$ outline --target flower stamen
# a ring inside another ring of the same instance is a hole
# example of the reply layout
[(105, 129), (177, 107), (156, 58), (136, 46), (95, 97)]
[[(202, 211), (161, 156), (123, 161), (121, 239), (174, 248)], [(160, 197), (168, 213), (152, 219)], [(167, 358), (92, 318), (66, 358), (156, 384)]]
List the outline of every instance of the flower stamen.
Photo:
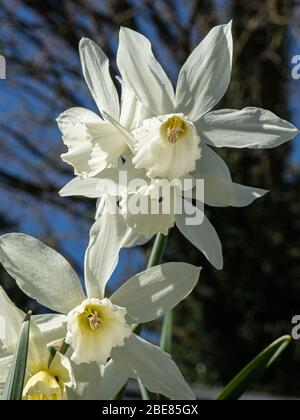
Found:
[(100, 327), (101, 323), (101, 319), (98, 315), (97, 311), (94, 311), (94, 312), (87, 316), (87, 318), (89, 322), (90, 327), (92, 330), (96, 330)]
[(179, 139), (179, 138), (185, 131), (185, 124), (183, 120), (178, 117), (173, 117), (168, 120), (166, 124), (167, 132), (167, 137), (168, 141), (172, 143), (176, 143)]

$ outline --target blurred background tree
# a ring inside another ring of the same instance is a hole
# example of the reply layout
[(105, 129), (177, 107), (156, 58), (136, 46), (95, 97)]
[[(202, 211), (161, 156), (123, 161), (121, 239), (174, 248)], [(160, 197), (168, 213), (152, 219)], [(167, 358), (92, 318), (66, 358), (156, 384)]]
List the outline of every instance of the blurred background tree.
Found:
[[(72, 177), (72, 169), (59, 160), (59, 156), (64, 150), (55, 121), (59, 113), (72, 106), (82, 106), (96, 110), (82, 77), (78, 54), (78, 43), (81, 37), (88, 37), (98, 42), (112, 60), (112, 71), (116, 72), (114, 57), (117, 47), (119, 25), (127, 26), (142, 32), (152, 40), (155, 53), (174, 83), (180, 67), (194, 47), (214, 25), (234, 19), (234, 61), (232, 82), (221, 107), (242, 108), (250, 105), (267, 108), (299, 125), (300, 82), (291, 79), (291, 57), (300, 52), (299, 22), (300, 2), (295, 0), (214, 0), (103, 0), (99, 2), (95, 0), (2, 0), (0, 8), (0, 53), (7, 58), (7, 80), (1, 82), (1, 108), (0, 211), (2, 232), (16, 230), (35, 235), (67, 256), (78, 271), (82, 272), (83, 255), (94, 210), (94, 202), (80, 198), (61, 199), (56, 192)], [(174, 356), (190, 380), (196, 383), (223, 384), (259, 351), (280, 335), (290, 333), (292, 316), (300, 312), (300, 208), (299, 147), (296, 139), (293, 144), (269, 151), (225, 150), (220, 151), (231, 169), (234, 181), (271, 190), (269, 194), (246, 209), (206, 209), (220, 235), (224, 248), (225, 268), (220, 273), (209, 266), (204, 257), (175, 231), (171, 233), (166, 260), (187, 261), (204, 267), (196, 292), (176, 310), (174, 337)], [(256, 388), (276, 393), (296, 395), (300, 394), (300, 382), (297, 373), (300, 369), (300, 348), (296, 343)], [(123, 252), (119, 268), (115, 275), (115, 282), (122, 282), (127, 274), (142, 269), (145, 259), (143, 253), (133, 250)], [(1, 272), (0, 282), (6, 287), (14, 301), (21, 306), (33, 305), (15, 290), (13, 283)]]

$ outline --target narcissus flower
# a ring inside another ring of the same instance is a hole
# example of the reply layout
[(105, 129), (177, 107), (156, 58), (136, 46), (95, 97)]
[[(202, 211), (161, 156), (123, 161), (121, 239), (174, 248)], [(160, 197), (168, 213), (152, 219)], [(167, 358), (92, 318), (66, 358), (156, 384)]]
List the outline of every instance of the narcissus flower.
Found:
[[(196, 170), (196, 174), (207, 173), (207, 153), (208, 147), (245, 147), (268, 148), (277, 146), (295, 137), (298, 132), (293, 125), (277, 117), (271, 112), (257, 108), (247, 108), (241, 111), (227, 109), (215, 112), (211, 112), (225, 94), (230, 81), (232, 64), (233, 44), (230, 24), (215, 27), (191, 54), (180, 71), (175, 93), (171, 83), (164, 71), (153, 55), (150, 42), (146, 37), (127, 28), (121, 28), (117, 62), (123, 81), (134, 93), (143, 106), (148, 112), (148, 116), (132, 134), (135, 139), (135, 154), (133, 161), (137, 168), (144, 168), (150, 177), (179, 178)], [(217, 165), (209, 165), (210, 173), (217, 177)]]
[[(176, 90), (163, 69), (154, 56), (148, 39), (141, 34), (127, 28), (121, 28), (117, 62), (123, 83), (135, 96), (143, 111), (135, 128), (129, 129), (120, 123), (118, 119), (104, 109), (103, 116), (123, 135), (130, 147), (130, 151), (126, 157), (127, 167), (132, 166), (131, 177), (139, 177), (143, 171), (143, 178), (148, 177), (149, 185), (161, 179), (184, 179), (188, 177), (204, 180), (204, 204), (217, 207), (239, 207), (248, 206), (256, 199), (263, 196), (268, 191), (234, 183), (227, 165), (213, 149), (222, 147), (263, 149), (277, 147), (295, 137), (299, 132), (292, 124), (278, 117), (274, 113), (260, 108), (250, 107), (241, 110), (229, 109), (213, 111), (225, 94), (230, 81), (232, 65), (233, 43), (230, 23), (213, 28), (200, 44), (196, 47), (180, 70)], [(222, 247), (216, 231), (207, 218), (203, 216), (203, 223), (189, 227), (186, 222), (186, 215), (170, 211), (169, 217), (155, 214), (135, 215), (123, 210), (131, 195), (141, 196), (148, 188), (137, 188), (136, 191), (128, 190), (121, 198), (121, 211), (127, 223), (140, 234), (150, 237), (159, 232), (165, 234), (175, 223), (185, 237), (203, 253), (218, 270), (223, 266)], [(97, 198), (102, 193), (98, 185), (105, 178), (117, 179), (118, 167), (113, 175), (108, 173), (99, 173), (97, 177), (87, 181), (80, 178), (73, 179), (61, 192), (61, 196), (80, 195)], [(203, 211), (196, 203), (195, 211)], [(105, 78), (101, 77), (102, 83), (105, 84)]]
[(66, 341), (73, 350), (71, 360), (77, 364), (95, 362), (106, 370), (112, 363), (123, 372), (121, 377), (140, 379), (152, 392), (159, 392), (171, 398), (195, 398), (172, 359), (159, 348), (145, 341), (133, 333), (138, 324), (148, 322), (162, 316), (173, 308), (190, 293), (198, 281), (200, 269), (189, 264), (171, 263), (154, 267), (132, 277), (108, 298), (105, 294), (106, 284), (117, 264), (119, 251), (126, 237), (127, 228), (121, 215), (114, 215), (103, 212), (92, 228), (90, 235), (90, 241), (85, 257), (85, 282), (87, 297), (83, 291), (78, 278), (71, 267), (64, 258), (35, 238), (20, 234), (10, 234), (0, 237), (0, 261), (22, 290), (41, 304), (53, 310), (67, 315), (67, 332)]
[[(29, 349), (25, 382), (23, 393), (23, 399), (28, 400), (61, 400), (67, 398), (67, 389), (75, 388), (75, 381), (70, 362), (68, 358), (57, 352), (53, 359), (51, 358), (47, 345), (49, 341), (59, 338), (62, 330), (61, 323), (61, 316), (57, 315), (38, 316), (38, 320), (44, 331), (44, 335), (35, 322), (33, 317), (31, 323), (30, 331)], [(25, 316), (10, 300), (2, 288), (0, 286), (0, 341), (1, 345), (0, 356), (0, 389), (3, 389), (13, 357), (12, 355), (15, 351), (23, 320)]]

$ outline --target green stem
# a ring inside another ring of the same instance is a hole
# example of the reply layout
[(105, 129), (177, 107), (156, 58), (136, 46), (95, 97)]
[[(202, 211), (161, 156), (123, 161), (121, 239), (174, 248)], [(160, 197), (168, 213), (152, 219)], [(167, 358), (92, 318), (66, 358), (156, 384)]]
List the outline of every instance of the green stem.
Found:
[[(171, 354), (172, 350), (172, 346), (173, 326), (173, 312), (169, 311), (164, 317), (162, 325), (160, 344), (161, 349), (167, 353)], [(159, 400), (168, 400), (168, 398), (167, 398), (162, 395), (156, 395), (156, 399)]]
[[(148, 263), (147, 268), (148, 269), (158, 265), (162, 262), (162, 260), (166, 247), (168, 239), (168, 236), (158, 233), (155, 240), (151, 253)], [(141, 394), (143, 400), (155, 400), (159, 397), (157, 395), (150, 393), (147, 390), (140, 381), (138, 381), (139, 387)], [(143, 326), (139, 326), (139, 334), (141, 331)], [(164, 322), (165, 324), (165, 319), (166, 319), (168, 315), (164, 318), (163, 324)], [(164, 331), (164, 326), (163, 329)]]
[(147, 268), (148, 269), (155, 266), (160, 264), (161, 262), (166, 248), (168, 237), (160, 233), (158, 233), (155, 240), (151, 253), (148, 263)]
[(171, 354), (172, 350), (172, 337), (173, 317), (173, 312), (169, 311), (165, 316), (163, 320), (161, 335), (160, 346), (164, 351), (170, 354)]

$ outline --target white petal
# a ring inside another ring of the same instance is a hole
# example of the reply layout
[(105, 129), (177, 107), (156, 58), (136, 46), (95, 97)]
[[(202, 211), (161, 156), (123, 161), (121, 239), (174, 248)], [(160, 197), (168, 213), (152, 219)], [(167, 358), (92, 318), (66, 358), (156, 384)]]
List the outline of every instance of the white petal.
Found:
[[(175, 223), (175, 219), (173, 214), (169, 215), (135, 215), (131, 216), (125, 218), (126, 222), (132, 227), (133, 234), (138, 236), (136, 241), (133, 242), (134, 246), (143, 244), (148, 242), (155, 234), (160, 233), (166, 236)], [(127, 247), (131, 247), (128, 244)]]
[(197, 127), (200, 135), (207, 143), (217, 147), (252, 148), (257, 148), (259, 149), (276, 147), (294, 138), (300, 132), (292, 124), (278, 117), (271, 112), (260, 108), (249, 107), (242, 110), (222, 110), (210, 113), (206, 115), (197, 122)]
[(11, 352), (8, 351), (0, 339), (0, 360), (2, 357), (6, 357), (11, 355)]
[(192, 174), (195, 178), (202, 179), (203, 174), (224, 178), (230, 181), (231, 177), (230, 172), (228, 167), (222, 158), (208, 146), (204, 145), (202, 148), (202, 155), (200, 159), (196, 163), (196, 170)]
[[(5, 347), (10, 353), (14, 353), (16, 349), (21, 329), (25, 314), (12, 303), (1, 286), (0, 287), (0, 338)], [(46, 342), (39, 329), (34, 322), (31, 322), (30, 333), (30, 337), (28, 359), (28, 369), (31, 370), (34, 365), (38, 367), (46, 365), (49, 355), (47, 349)]]
[[(170, 228), (174, 227), (175, 219), (174, 215), (178, 198), (178, 191), (172, 184), (171, 188), (167, 180), (154, 180), (151, 184), (146, 184), (135, 190), (129, 191), (129, 193), (122, 196), (119, 205), (126, 224), (135, 232), (146, 238), (150, 238), (157, 233), (167, 234)], [(164, 181), (166, 181), (166, 188), (162, 185)]]
[(98, 388), (98, 400), (110, 400), (114, 398), (126, 384), (129, 378), (127, 370), (118, 365), (111, 359), (102, 369), (102, 377), (101, 382)]
[(249, 205), (256, 199), (261, 197), (265, 195), (268, 191), (262, 189), (250, 187), (234, 183), (230, 180), (221, 177), (217, 177), (210, 175), (202, 174), (201, 177), (204, 181), (204, 201), (206, 205), (217, 207), (225, 207), (229, 206), (238, 207), (244, 207)]
[(233, 183), (222, 177), (218, 177), (210, 175), (202, 174), (200, 178), (204, 180), (204, 200), (205, 204), (216, 207), (224, 207), (232, 205), (235, 201), (235, 188)]
[(14, 305), (9, 298), (2, 287), (0, 285), (0, 339), (4, 346), (10, 353), (14, 353), (15, 349), (17, 345), (21, 328), (25, 314)]
[(217, 269), (221, 270), (223, 267), (223, 263), (222, 246), (219, 238), (214, 228), (209, 221), (205, 215), (202, 223), (198, 225), (186, 225), (186, 214), (177, 214), (176, 217), (176, 224), (178, 228), (185, 237), (197, 248), (201, 251), (213, 266)]
[(1, 398), (9, 372), (12, 363), (13, 357), (11, 356), (7, 356), (9, 357), (0, 358), (0, 398)]
[(118, 195), (122, 193), (127, 190), (127, 185), (124, 185), (125, 189), (123, 189), (123, 186), (120, 182), (119, 174), (119, 170), (115, 168), (107, 168), (95, 177), (91, 178), (85, 178), (77, 177), (73, 179), (62, 188), (59, 193), (62, 197), (71, 196), (82, 196), (90, 198), (98, 198), (107, 192), (111, 195)]
[(92, 41), (84, 37), (80, 42), (79, 49), (82, 67), (84, 76), (91, 93), (101, 113), (105, 111), (118, 120), (120, 115), (119, 104), (119, 98), (114, 84), (111, 78), (109, 70), (109, 61), (107, 57), (100, 47)]
[(97, 187), (98, 179), (96, 178), (88, 178), (84, 179), (80, 177), (76, 177), (69, 182), (58, 192), (61, 197), (74, 196), (82, 196), (90, 198), (98, 198), (99, 195), (97, 191)]
[(196, 400), (195, 395), (184, 379), (181, 373), (169, 354), (165, 353), (158, 347), (153, 345), (132, 333), (132, 336), (125, 342), (125, 346), (119, 349), (113, 349), (112, 358), (116, 364), (127, 370), (128, 374), (131, 378), (139, 379), (146, 388), (151, 392), (161, 394), (171, 399), (180, 400)]
[(123, 246), (125, 248), (129, 248), (143, 245), (150, 241), (153, 236), (147, 237), (144, 236), (135, 231), (128, 226), (127, 227), (126, 235), (124, 239)]
[[(123, 238), (122, 243), (122, 247), (125, 248), (129, 248), (143, 245), (149, 241), (152, 237), (144, 237), (146, 236), (140, 234), (131, 228), (130, 226), (126, 225), (126, 231)], [(97, 220), (103, 213), (104, 212), (107, 205), (106, 200), (107, 202), (107, 195), (103, 195), (102, 197), (97, 200), (95, 219)], [(127, 186), (124, 190), (123, 194), (127, 194)], [(120, 185), (120, 189), (121, 191), (121, 187)]]
[(134, 146), (136, 141), (134, 137), (128, 129), (120, 124), (118, 121), (109, 114), (105, 112), (103, 112), (104, 117), (116, 128), (123, 137), (128, 146), (131, 151), (134, 151)]
[(62, 133), (63, 142), (68, 148), (68, 152), (61, 155), (62, 160), (73, 166), (76, 175), (85, 175), (91, 172), (89, 161), (91, 157), (92, 149), (91, 137), (88, 131), (87, 124), (92, 123), (101, 126), (103, 120), (93, 112), (83, 108), (70, 108), (60, 115), (57, 120), (59, 128)]
[[(63, 390), (63, 393), (66, 394), (67, 388), (75, 388), (76, 384), (71, 362), (67, 357), (58, 352), (57, 351), (49, 367), (49, 372), (58, 380), (59, 384)], [(64, 395), (64, 400), (66, 395)]]
[(117, 160), (127, 149), (127, 145), (119, 131), (111, 123), (104, 121), (94, 113), (83, 108), (71, 108), (60, 115), (57, 121), (60, 129), (63, 135), (63, 140), (69, 151), (61, 155), (62, 159), (74, 167), (76, 175), (85, 176), (95, 176)]
[(180, 71), (176, 92), (176, 111), (185, 113), (192, 121), (197, 119), (202, 115), (214, 108), (223, 97), (229, 85), (231, 74), (233, 48), (232, 43), (231, 22), (228, 24), (214, 27), (205, 38), (192, 53)]
[(175, 307), (180, 302), (188, 296), (197, 283), (201, 269), (192, 265), (183, 263), (167, 263), (169, 264), (160, 265), (149, 269), (132, 277), (114, 293), (111, 297), (112, 302), (120, 306), (125, 306), (127, 309), (126, 319), (133, 324), (137, 324), (151, 321), (162, 316)]
[(118, 214), (110, 214), (106, 210), (94, 224), (90, 233), (90, 240), (85, 257), (85, 280), (88, 297), (93, 297), (101, 299), (104, 297), (105, 287), (107, 282), (112, 274), (118, 263), (119, 253), (126, 230), (126, 226), (122, 216)]
[(45, 339), (48, 344), (52, 343), (65, 337), (66, 333), (66, 326), (67, 320), (65, 315), (51, 314), (42, 314), (40, 315), (34, 315), (32, 318), (41, 331)]
[(50, 354), (47, 347), (47, 343), (45, 338), (38, 327), (34, 322), (31, 322), (30, 327), (30, 332), (28, 353), (27, 368), (30, 374), (33, 375), (42, 370), (47, 369), (49, 360), (49, 356)]
[(99, 367), (96, 363), (86, 364), (81, 364), (79, 365), (71, 362), (72, 368), (74, 374), (76, 385), (74, 389), (67, 389), (68, 400), (99, 400), (100, 398), (99, 388), (102, 380)]
[(145, 36), (127, 28), (120, 28), (120, 38), (117, 61), (120, 72), (124, 81), (132, 90), (143, 105), (147, 108), (155, 115), (170, 113), (174, 111), (174, 93), (172, 85), (169, 79), (159, 63), (155, 58), (152, 51), (150, 42)]
[(92, 146), (92, 151), (90, 156), (89, 165), (91, 169), (90, 176), (94, 176), (116, 162), (124, 154), (129, 150), (124, 137), (114, 125), (109, 122), (102, 122), (101, 125), (97, 124), (88, 124), (87, 128)]
[(262, 197), (266, 194), (268, 193), (268, 191), (263, 189), (252, 187), (242, 185), (234, 183), (235, 193), (235, 199), (231, 206), (236, 207), (244, 207), (249, 205), (255, 200)]
[[(128, 248), (143, 245), (149, 241), (152, 237), (146, 237), (133, 230), (130, 226), (126, 225), (126, 231), (123, 238), (122, 243), (122, 248)], [(107, 195), (103, 195), (102, 197), (97, 200), (96, 210), (96, 214), (95, 219), (97, 220), (103, 213), (107, 205), (106, 200), (107, 202)], [(118, 188), (122, 194), (127, 194), (127, 184), (123, 189), (123, 184), (119, 184)], [(125, 170), (127, 165), (126, 162), (124, 166), (124, 171), (126, 171), (127, 175), (128, 182), (130, 182), (132, 173)], [(134, 177), (137, 178), (137, 176)]]
[(38, 240), (30, 236), (16, 233), (4, 235), (0, 239), (0, 260), (6, 270), (16, 281), (18, 285), (27, 295), (36, 300), (41, 304), (57, 312), (65, 313), (69, 311), (85, 299), (78, 277), (70, 265), (61, 255)]
[(121, 80), (122, 89), (121, 106), (120, 124), (126, 128), (130, 131), (138, 127), (143, 117), (142, 106), (141, 102), (137, 98), (132, 90)]
[[(124, 217), (124, 220), (132, 230), (134, 235), (135, 234), (144, 238), (145, 238), (146, 242), (152, 238), (155, 234), (160, 233), (164, 235), (167, 235), (170, 229), (174, 226), (175, 220), (174, 213), (172, 212), (169, 214), (135, 214), (121, 210)], [(127, 205), (123, 199), (120, 205), (126, 209)], [(133, 195), (129, 195), (125, 198), (133, 199)], [(135, 196), (138, 197), (138, 192)]]

